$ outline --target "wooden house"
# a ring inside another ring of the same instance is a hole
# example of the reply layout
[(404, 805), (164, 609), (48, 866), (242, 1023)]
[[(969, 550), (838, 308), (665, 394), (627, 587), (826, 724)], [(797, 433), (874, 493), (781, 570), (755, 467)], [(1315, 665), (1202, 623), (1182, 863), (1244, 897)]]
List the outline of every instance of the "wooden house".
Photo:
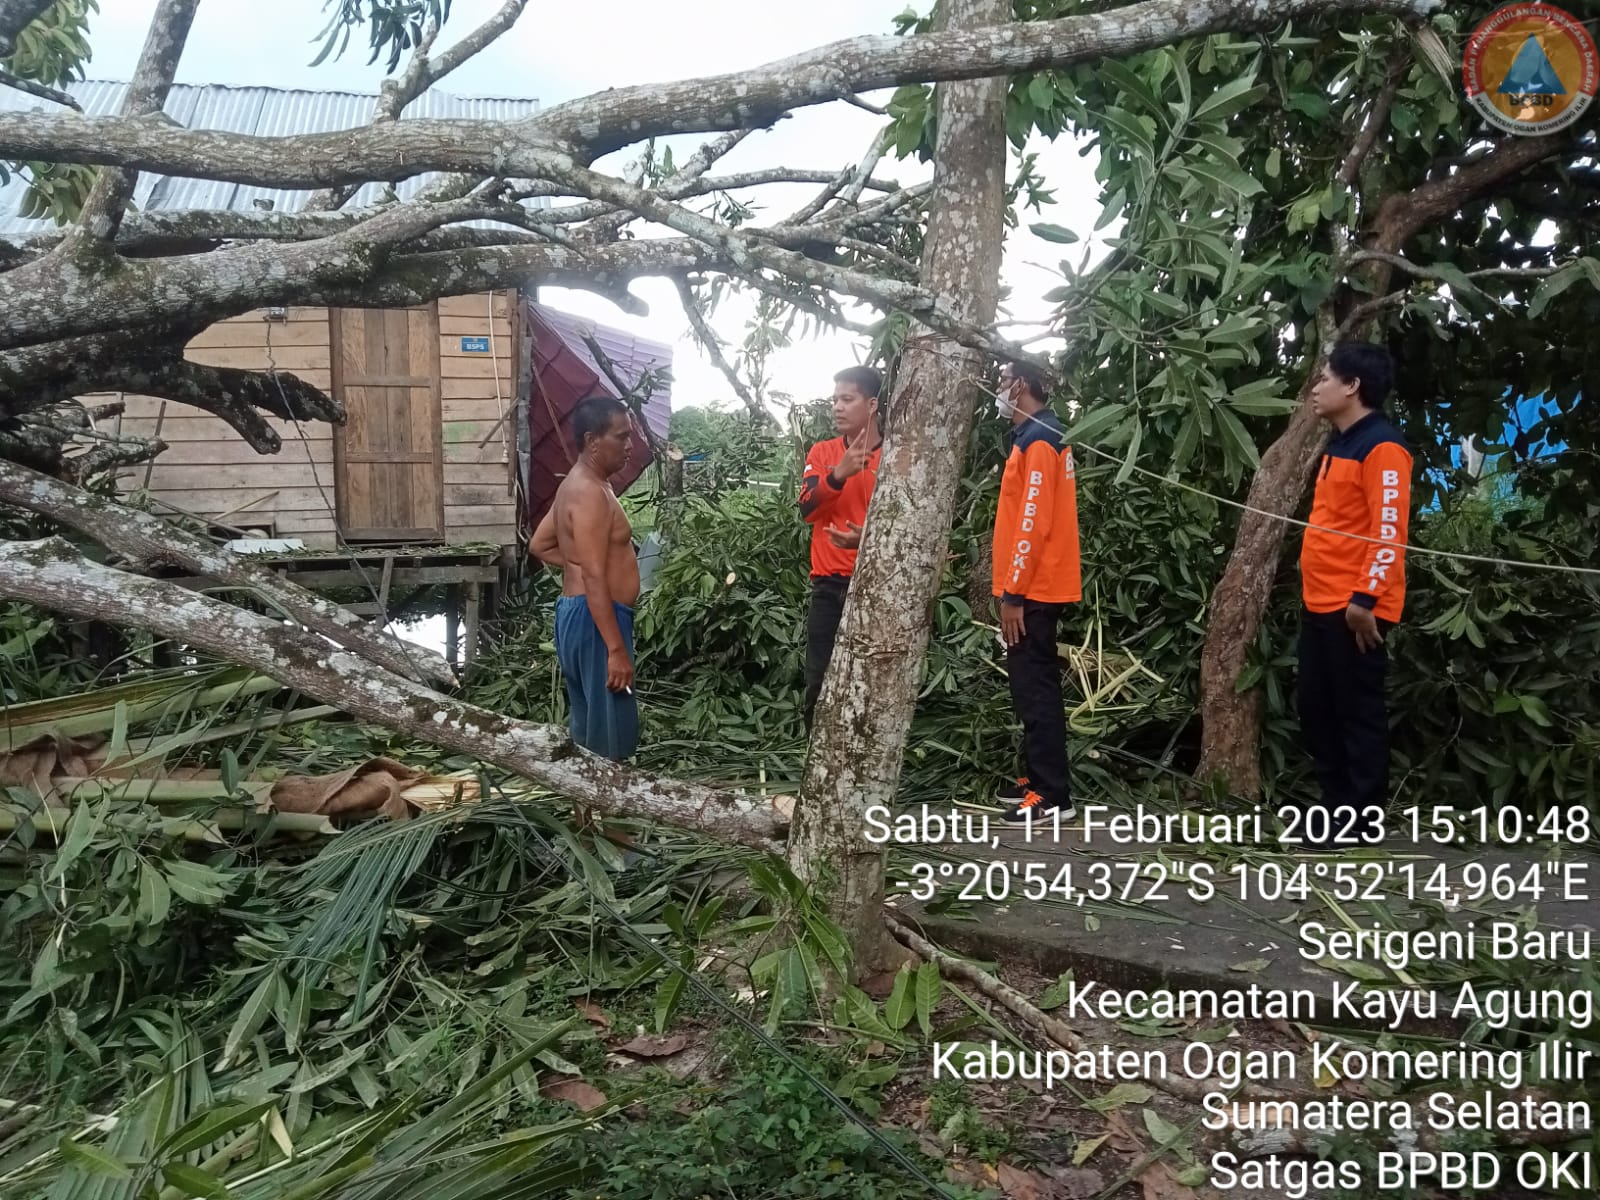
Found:
[[(284, 445), (276, 455), (259, 455), (220, 419), (193, 407), (153, 397), (123, 394), (119, 433), (161, 439), (169, 449), (119, 477), (124, 493), (145, 492), (155, 506), (206, 521), (219, 535), (295, 551), (284, 567), (299, 582), (335, 587), (382, 579), (374, 601), (351, 606), (387, 618), (406, 589), (446, 586), (467, 624), (470, 655), (480, 595), (491, 603), (572, 458), (568, 419), (579, 400), (647, 382), (635, 458), (613, 481), (621, 489), (636, 480), (650, 460), (648, 442), (668, 433), (670, 348), (540, 306), (533, 288), (449, 297), (421, 307), (395, 309), (291, 307), (256, 311), (216, 323), (191, 340), (186, 355), (196, 363), (294, 375), (342, 401), (348, 417), (342, 426), (271, 420)], [(276, 135), (348, 127), (368, 121), (375, 96), (178, 84), (168, 101), (167, 114), (187, 126)], [(144, 174), (134, 204), (151, 209), (296, 209), (308, 195)], [(475, 100), (428, 92), (403, 115), (516, 118), (537, 108), (532, 100)], [(50, 227), (17, 214), (24, 186), (17, 180), (0, 191), (0, 237), (17, 242)], [(90, 82), (68, 88), (89, 115), (118, 111), (125, 85)], [(46, 103), (0, 89), (0, 107), (33, 107)], [(423, 175), (396, 187), (402, 200), (428, 185)], [(352, 200), (353, 207), (377, 199), (371, 184)]]

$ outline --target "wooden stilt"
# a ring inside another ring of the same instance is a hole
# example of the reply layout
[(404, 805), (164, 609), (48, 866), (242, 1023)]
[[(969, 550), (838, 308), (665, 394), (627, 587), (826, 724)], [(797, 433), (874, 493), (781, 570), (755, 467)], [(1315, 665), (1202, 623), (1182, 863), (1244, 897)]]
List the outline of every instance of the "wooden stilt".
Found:
[(380, 625), (388, 625), (388, 602), (394, 567), (394, 554), (385, 554), (383, 562), (383, 567), (377, 603), (378, 614)]
[(446, 617), (446, 644), (445, 657), (452, 666), (457, 665), (457, 654), (459, 642), (460, 604), (460, 585), (452, 585), (447, 590)]
[(476, 582), (466, 584), (464, 651), (463, 668), (470, 667), (475, 659), (478, 650), (480, 609), (482, 585)]

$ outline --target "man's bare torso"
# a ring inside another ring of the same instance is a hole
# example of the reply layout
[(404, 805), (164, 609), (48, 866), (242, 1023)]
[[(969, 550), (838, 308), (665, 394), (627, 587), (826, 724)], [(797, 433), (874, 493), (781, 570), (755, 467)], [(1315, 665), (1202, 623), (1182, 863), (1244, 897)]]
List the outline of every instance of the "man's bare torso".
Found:
[[(641, 590), (638, 563), (632, 544), (631, 525), (610, 486), (587, 473), (573, 471), (559, 486), (553, 504), (553, 510), (558, 543), (563, 560), (563, 596), (585, 596), (589, 590), (579, 561), (602, 560), (609, 593), (613, 601), (632, 608)], [(603, 554), (582, 552), (589, 547), (577, 547), (574, 532), (576, 516), (597, 505), (606, 511), (606, 543)]]

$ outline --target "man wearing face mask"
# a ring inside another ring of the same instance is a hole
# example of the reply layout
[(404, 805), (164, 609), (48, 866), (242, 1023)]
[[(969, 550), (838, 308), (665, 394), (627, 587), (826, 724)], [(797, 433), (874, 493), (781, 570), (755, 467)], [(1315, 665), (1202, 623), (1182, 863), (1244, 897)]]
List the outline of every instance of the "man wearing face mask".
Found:
[(877, 415), (883, 376), (870, 367), (852, 366), (834, 376), (833, 419), (840, 436), (814, 445), (807, 454), (798, 503), (802, 517), (812, 526), (810, 554), (812, 594), (807, 623), (807, 650), (804, 716), (808, 731), (836, 638), (880, 460), (882, 439)]
[(1059, 419), (1048, 405), (1045, 378), (1033, 365), (1019, 362), (1001, 367), (996, 411), (1012, 423), (993, 538), (992, 589), (999, 602), (1001, 632), (1014, 711), (1023, 727), (1022, 772), (1015, 786), (998, 794), (1009, 824), (1046, 820), (1054, 810), (1063, 818), (1074, 816), (1069, 790), (1065, 711), (1057, 646), (1058, 623), (1066, 604), (1081, 601), (1081, 575), (1074, 461), (1071, 447), (1065, 444)]

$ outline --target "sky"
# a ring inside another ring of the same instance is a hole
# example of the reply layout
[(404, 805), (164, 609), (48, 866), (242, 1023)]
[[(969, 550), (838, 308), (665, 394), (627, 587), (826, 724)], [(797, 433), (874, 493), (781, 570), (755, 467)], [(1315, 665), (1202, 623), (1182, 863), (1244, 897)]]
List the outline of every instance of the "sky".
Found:
[[(611, 87), (746, 69), (835, 40), (888, 33), (908, 0), (812, 0), (796, 5), (752, 5), (746, 0), (599, 0), (575, 5), (534, 0), (512, 31), (436, 86), (459, 95), (534, 97), (545, 107)], [(344, 56), (311, 68), (326, 19), (323, 0), (203, 0), (178, 72), (179, 82), (375, 91), (384, 76), (381, 62), (368, 67), (360, 32)], [(1039, 139), (1029, 148), (1058, 203), (1022, 216), (1023, 229), (1010, 233), (1001, 281), (1011, 292), (1001, 320), (1043, 322), (1050, 309), (1037, 298), (1061, 281), (1056, 267), (1065, 252), (1078, 262), (1085, 247), (1049, 244), (1025, 230), (1029, 222), (1063, 224), (1088, 239), (1098, 215), (1093, 156), (1081, 158), (1078, 147), (1065, 136), (1054, 144)], [(646, 317), (629, 316), (601, 297), (570, 289), (542, 288), (541, 301), (673, 346), (674, 405), (738, 406), (731, 387), (694, 343), (671, 281), (643, 278), (630, 289), (651, 309)], [(852, 105), (838, 103), (801, 110), (772, 130), (748, 138), (715, 168), (718, 173), (779, 165), (832, 172), (857, 162), (884, 120)], [(770, 389), (802, 401), (831, 393), (833, 372), (864, 357), (864, 339), (832, 332), (798, 342), (769, 359)], [(102, 0), (91, 30), (90, 79), (127, 79), (135, 66), (157, 0)], [(499, 7), (501, 0), (455, 0), (439, 46), (463, 36)], [(752, 304), (726, 302), (715, 313), (712, 324), (731, 351), (742, 338)], [(804, 204), (815, 187), (765, 188), (760, 194), (769, 221)], [(929, 178), (930, 166), (890, 158), (876, 172), (907, 185)], [(616, 172), (640, 154), (637, 146), (598, 161), (597, 168)], [(1041, 331), (1024, 323), (1001, 330), (1015, 341), (1028, 341)], [(688, 156), (702, 138), (670, 139), (678, 157)], [(1042, 339), (1033, 348), (1045, 351), (1057, 343)], [(867, 97), (882, 105), (888, 93)]]

